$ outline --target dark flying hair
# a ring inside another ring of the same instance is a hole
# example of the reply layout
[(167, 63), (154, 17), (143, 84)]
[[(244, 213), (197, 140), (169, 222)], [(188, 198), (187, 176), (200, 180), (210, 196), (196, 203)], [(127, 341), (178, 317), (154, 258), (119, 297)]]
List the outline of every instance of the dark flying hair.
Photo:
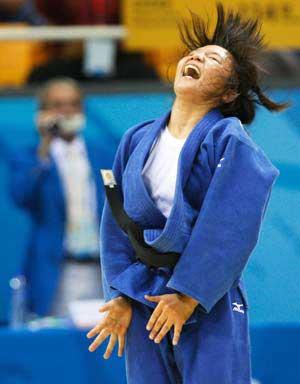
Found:
[(209, 21), (205, 21), (196, 14), (190, 11), (191, 17), (191, 23), (184, 21), (179, 25), (179, 29), (181, 40), (190, 52), (206, 45), (218, 45), (230, 52), (233, 58), (233, 73), (229, 78), (225, 91), (230, 90), (236, 91), (239, 95), (231, 102), (221, 104), (219, 107), (224, 116), (235, 116), (239, 118), (243, 124), (251, 123), (255, 116), (256, 105), (258, 104), (263, 106), (269, 110), (278, 112), (288, 107), (289, 103), (277, 103), (273, 101), (264, 93), (259, 84), (261, 76), (264, 71), (259, 61), (260, 56), (264, 52), (265, 46), (261, 32), (261, 23), (256, 19), (243, 19), (240, 13), (229, 10), (226, 13), (221, 3), (217, 3), (217, 22), (211, 37), (209, 34)]

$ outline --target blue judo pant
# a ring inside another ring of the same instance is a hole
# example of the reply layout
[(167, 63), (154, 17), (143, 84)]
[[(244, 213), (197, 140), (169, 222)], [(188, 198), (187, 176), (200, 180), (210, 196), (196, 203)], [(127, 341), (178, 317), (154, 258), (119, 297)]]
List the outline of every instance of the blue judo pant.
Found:
[(172, 346), (173, 329), (169, 332), (159, 345), (149, 338), (149, 333), (146, 329), (146, 325), (152, 313), (153, 309), (137, 301), (132, 301), (133, 309), (133, 318), (127, 334), (126, 345), (126, 362), (127, 384), (134, 384), (251, 384), (250, 348), (249, 343), (248, 316), (246, 307), (244, 313), (233, 311), (232, 303), (242, 300), (236, 288), (227, 293), (215, 306), (208, 315), (200, 312), (195, 322), (184, 325), (178, 346)]

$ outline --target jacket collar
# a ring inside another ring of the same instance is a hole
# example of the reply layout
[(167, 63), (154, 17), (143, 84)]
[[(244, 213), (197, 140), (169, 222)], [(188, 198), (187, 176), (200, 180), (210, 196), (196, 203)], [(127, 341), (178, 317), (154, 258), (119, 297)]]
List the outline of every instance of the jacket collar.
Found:
[(209, 131), (223, 116), (218, 109), (213, 109), (206, 114), (195, 126), (187, 138), (180, 153), (173, 206), (171, 210), (170, 215), (167, 219), (156, 206), (148, 191), (143, 178), (142, 171), (150, 152), (153, 142), (158, 136), (161, 130), (165, 128), (169, 119), (171, 111), (159, 118), (149, 125), (145, 134), (133, 151), (130, 156), (125, 170), (127, 183), (124, 186), (135, 199), (142, 198), (142, 201), (135, 204), (142, 204), (141, 208), (136, 210), (136, 214), (140, 217), (142, 211), (143, 221), (147, 228), (159, 227), (164, 228), (162, 234), (167, 234), (171, 236), (176, 236), (176, 230), (178, 233), (178, 223), (183, 222), (183, 218), (184, 212), (183, 208), (184, 198), (183, 192), (185, 184), (190, 174), (196, 154), (199, 150), (201, 144)]
[[(189, 175), (196, 154), (200, 147), (201, 143), (204, 139), (209, 131), (223, 116), (219, 110), (216, 108), (208, 112), (195, 126), (187, 138), (182, 148), (179, 160), (176, 185), (176, 188), (174, 200), (175, 201), (178, 188), (183, 189)], [(147, 160), (150, 153), (150, 150), (154, 141), (158, 136), (161, 130), (164, 129), (168, 122), (170, 117), (171, 111), (170, 111), (158, 119), (149, 127), (147, 132), (135, 150), (139, 153), (137, 165), (139, 167), (138, 172), (139, 177), (144, 185), (142, 170)], [(147, 193), (146, 187), (145, 189)]]

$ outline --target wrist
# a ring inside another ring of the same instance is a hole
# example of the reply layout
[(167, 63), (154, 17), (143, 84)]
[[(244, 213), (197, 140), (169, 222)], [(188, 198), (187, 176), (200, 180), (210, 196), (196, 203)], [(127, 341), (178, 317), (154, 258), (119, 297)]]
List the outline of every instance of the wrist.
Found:
[(180, 298), (183, 302), (189, 306), (189, 307), (194, 308), (199, 304), (199, 302), (193, 298), (187, 295), (180, 293), (179, 294)]
[(118, 296), (118, 297), (114, 299), (117, 302), (124, 304), (129, 304), (131, 303), (131, 299), (129, 297), (125, 296)]

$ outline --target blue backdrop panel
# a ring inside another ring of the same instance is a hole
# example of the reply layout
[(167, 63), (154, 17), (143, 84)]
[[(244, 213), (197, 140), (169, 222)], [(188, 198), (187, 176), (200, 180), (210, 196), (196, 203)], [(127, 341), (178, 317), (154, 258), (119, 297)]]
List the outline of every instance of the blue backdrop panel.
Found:
[[(298, 283), (300, 266), (299, 213), (300, 189), (300, 153), (299, 149), (300, 131), (300, 118), (297, 106), (300, 101), (300, 90), (276, 90), (271, 94), (278, 100), (291, 100), (294, 104), (289, 110), (280, 114), (272, 114), (261, 109), (254, 123), (249, 129), (254, 139), (265, 151), (280, 170), (281, 174), (275, 186), (270, 205), (260, 237), (260, 241), (248, 265), (245, 276), (250, 302), (250, 315), (252, 324), (299, 321), (299, 307), (300, 287)], [(8, 196), (7, 185), (9, 174), (7, 164), (11, 148), (17, 148), (27, 145), (35, 140), (34, 116), (37, 104), (33, 98), (0, 99), (0, 226), (1, 230), (0, 289), (0, 320), (4, 321), (7, 317), (9, 297), (8, 279), (16, 270), (22, 259), (28, 231), (27, 218), (13, 206)], [(168, 109), (172, 103), (172, 95), (164, 93), (156, 94), (135, 94), (101, 95), (87, 97), (85, 105), (88, 119), (86, 133), (90, 138), (96, 141), (104, 140), (109, 145), (110, 141), (118, 141), (124, 131), (134, 124), (144, 120), (154, 118)]]
[(271, 325), (259, 325), (251, 327), (252, 359), (252, 366), (253, 376), (262, 384), (300, 384), (300, 324), (291, 324)]
[(299, 322), (300, 308), (299, 298), (300, 292), (299, 278), (300, 258), (300, 222), (299, 218), (300, 208), (300, 153), (299, 149), (300, 139), (300, 115), (299, 110), (300, 94), (299, 90), (276, 91), (273, 96), (278, 100), (292, 100), (292, 107), (283, 113), (271, 115), (268, 111), (260, 109), (256, 120), (251, 129), (254, 139), (266, 152), (280, 171), (280, 176), (275, 185), (269, 207), (260, 237), (260, 241), (248, 265), (246, 272), (246, 285), (249, 290), (251, 323), (256, 324), (279, 322)]

